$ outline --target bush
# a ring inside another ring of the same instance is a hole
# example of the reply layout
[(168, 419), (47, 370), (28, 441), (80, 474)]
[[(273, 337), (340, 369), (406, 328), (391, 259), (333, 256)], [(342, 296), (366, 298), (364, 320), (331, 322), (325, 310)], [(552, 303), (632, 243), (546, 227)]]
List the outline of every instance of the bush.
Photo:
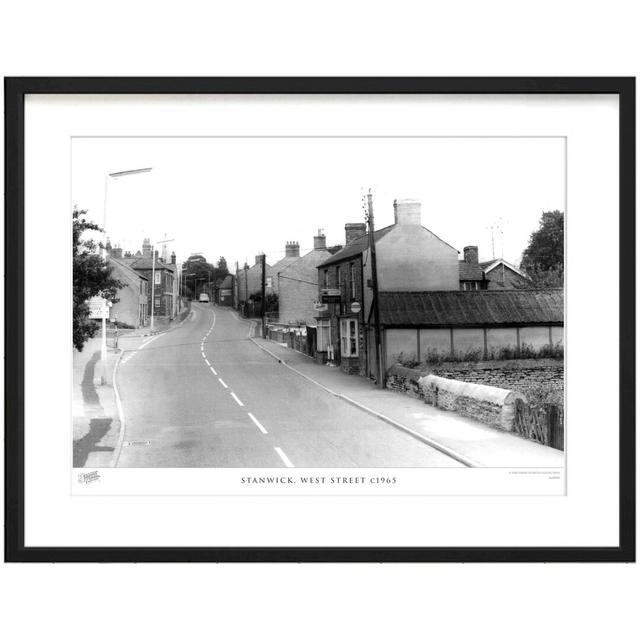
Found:
[(563, 392), (555, 385), (551, 383), (540, 383), (520, 390), (525, 396), (527, 401), (532, 408), (540, 407), (546, 404), (564, 405), (564, 399)]
[(416, 354), (404, 354), (404, 352), (400, 352), (399, 354), (393, 354), (392, 358), (396, 360), (397, 363), (404, 367), (413, 369), (418, 367), (421, 363), (417, 358)]

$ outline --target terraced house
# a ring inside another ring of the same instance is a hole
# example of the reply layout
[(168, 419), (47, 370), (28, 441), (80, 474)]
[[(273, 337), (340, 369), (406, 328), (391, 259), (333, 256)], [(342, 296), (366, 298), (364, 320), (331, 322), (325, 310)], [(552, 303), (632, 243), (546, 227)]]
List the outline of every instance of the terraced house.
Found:
[[(477, 262), (477, 247), (465, 247), (465, 261), (459, 261), (457, 250), (422, 225), (420, 203), (414, 200), (396, 200), (394, 204), (394, 224), (375, 231), (381, 331), (381, 357), (384, 370), (403, 357), (422, 359), (428, 354), (463, 355), (473, 349), (484, 353), (493, 348), (518, 348), (529, 342), (538, 347), (563, 341), (563, 293), (560, 289), (545, 292), (500, 290), (488, 291), (486, 276)], [(371, 256), (369, 238), (364, 223), (345, 224), (345, 247), (318, 266), (319, 297), (328, 301), (317, 317), (317, 359), (321, 361), (334, 360), (345, 372), (376, 377)], [(465, 282), (478, 284), (465, 286)]]

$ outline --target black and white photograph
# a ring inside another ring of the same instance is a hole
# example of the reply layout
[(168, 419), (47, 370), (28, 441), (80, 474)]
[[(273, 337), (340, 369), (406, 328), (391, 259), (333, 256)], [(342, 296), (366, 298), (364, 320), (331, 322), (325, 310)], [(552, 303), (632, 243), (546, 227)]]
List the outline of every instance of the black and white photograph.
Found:
[[(261, 469), (525, 468), (561, 472), (564, 467), (564, 253), (566, 182), (566, 138), (559, 136), (454, 137), (402, 136), (86, 137), (71, 140), (73, 252), (73, 466), (82, 484), (92, 479), (80, 469), (222, 467)], [(270, 482), (262, 472), (242, 482)], [(382, 482), (396, 482), (393, 473), (384, 473)]]

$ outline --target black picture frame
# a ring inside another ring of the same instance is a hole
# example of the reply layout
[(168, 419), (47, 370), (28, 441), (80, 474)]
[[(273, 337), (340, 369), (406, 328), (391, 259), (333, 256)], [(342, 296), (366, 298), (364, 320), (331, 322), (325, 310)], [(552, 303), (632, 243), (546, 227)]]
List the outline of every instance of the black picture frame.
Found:
[[(413, 77), (221, 77), (215, 78), (169, 77), (26, 77), (5, 79), (5, 489), (5, 561), (12, 562), (635, 562), (635, 171), (635, 77), (467, 77), (445, 78)], [(619, 443), (619, 545), (610, 547), (192, 547), (25, 547), (24, 426), (24, 254), (24, 171), (25, 137), (24, 103), (26, 94), (574, 94), (615, 94), (619, 97), (620, 306), (619, 399), (620, 405)]]

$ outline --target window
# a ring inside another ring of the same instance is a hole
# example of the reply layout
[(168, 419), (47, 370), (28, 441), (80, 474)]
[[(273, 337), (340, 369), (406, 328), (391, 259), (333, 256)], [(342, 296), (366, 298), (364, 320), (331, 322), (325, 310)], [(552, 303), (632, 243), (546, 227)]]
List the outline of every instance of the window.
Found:
[(471, 282), (467, 281), (468, 282), (463, 282), (463, 290), (479, 290), (479, 283), (476, 281)]
[(323, 273), (323, 284), (324, 288), (328, 288), (329, 284), (329, 273), (328, 269), (325, 269)]
[(336, 269), (336, 288), (340, 288), (341, 266), (337, 266)]
[(160, 285), (161, 284), (162, 272), (158, 271), (156, 271), (155, 274), (155, 283), (156, 285)]
[(160, 307), (160, 298), (161, 297), (157, 296), (155, 298), (155, 307)]
[(266, 288), (272, 288), (273, 286), (273, 280), (272, 276), (267, 276), (265, 279), (265, 284)]
[(354, 318), (345, 318), (341, 320), (341, 355), (344, 357), (358, 357), (358, 320)]

